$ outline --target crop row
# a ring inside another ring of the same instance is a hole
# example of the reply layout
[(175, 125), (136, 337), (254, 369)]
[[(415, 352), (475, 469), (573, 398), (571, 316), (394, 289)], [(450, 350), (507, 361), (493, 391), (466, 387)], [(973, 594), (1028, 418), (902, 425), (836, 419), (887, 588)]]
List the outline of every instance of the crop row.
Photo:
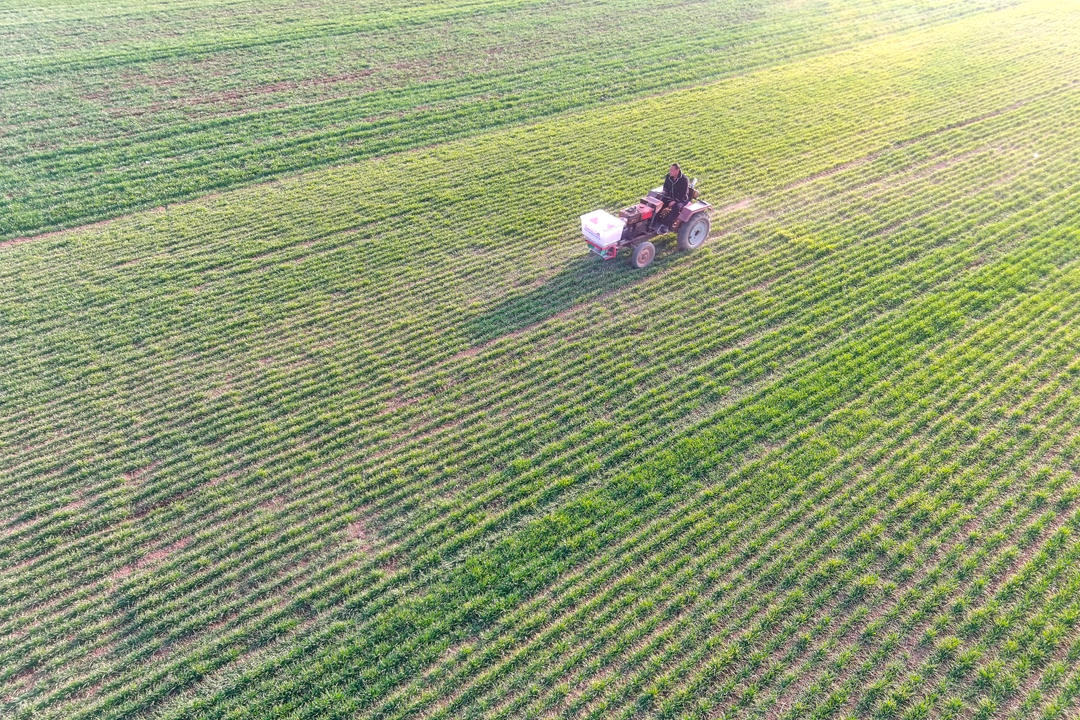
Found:
[[(885, 585), (924, 581), (916, 565), (888, 567), (874, 543), (923, 559), (967, 529), (945, 499), (964, 492), (993, 537), (967, 554), (991, 581), (1010, 571), (1008, 544), (1042, 542), (1038, 493), (1054, 492), (1053, 475), (1016, 495), (1006, 479), (980, 486), (979, 458), (1008, 470), (1067, 440), (1071, 407), (1041, 406), (1068, 393), (1069, 336), (1055, 338), (1049, 329), (1065, 325), (1074, 238), (1048, 231), (1074, 223), (1072, 92), (1052, 75), (1017, 92), (1028, 104), (878, 155), (830, 176), (761, 198), (717, 223), (733, 231), (687, 262), (668, 254), (643, 282), (619, 268), (573, 265), (562, 279), (546, 251), (498, 244), (523, 232), (565, 241), (570, 234), (547, 216), (497, 218), (484, 234), (466, 230), (485, 214), (484, 193), (450, 186), (445, 171), (419, 192), (444, 193), (455, 217), (407, 207), (408, 229), (362, 228), (367, 217), (339, 209), (371, 181), (335, 188), (290, 186), (296, 206), (244, 220), (271, 190), (217, 216), (145, 217), (88, 236), (86, 244), (17, 247), (12, 270), (26, 289), (50, 252), (74, 259), (58, 295), (30, 289), (24, 306), (7, 309), (9, 338), (30, 349), (4, 365), (12, 420), (2, 442), (23, 448), (4, 488), (11, 584), (4, 585), (7, 687), (47, 677), (24, 712), (135, 714), (215, 673), (230, 688), (199, 713), (277, 700), (303, 714), (320, 708), (316, 690), (282, 698), (317, 675), (331, 707), (403, 712), (407, 704), (512, 713), (552, 710), (557, 692), (528, 690), (603, 681), (604, 668), (627, 668), (570, 711), (686, 712), (684, 694), (723, 706), (746, 678), (770, 694), (786, 673), (831, 682), (800, 633), (836, 615), (860, 633), (876, 607), (898, 602)], [(929, 487), (923, 474), (888, 475), (889, 457), (929, 446), (945, 457), (947, 432), (930, 418), (968, 400), (966, 423), (1032, 438), (1016, 446), (987, 430), (983, 446), (957, 428), (957, 448), (975, 447), (964, 481)], [(702, 669), (717, 667), (728, 631), (764, 623), (750, 641), (790, 659), (773, 668), (736, 653), (732, 676), (703, 683)], [(567, 177), (573, 195), (575, 169), (545, 159), (543, 136), (503, 151), (518, 156), (520, 178)], [(884, 698), (896, 689), (887, 644), (848, 692)], [(829, 166), (845, 137), (774, 180), (778, 186)], [(906, 638), (928, 621), (905, 599), (895, 620)], [(539, 179), (507, 195), (505, 208), (526, 211)], [(843, 161), (897, 139), (887, 124)], [(916, 371), (955, 343), (963, 349), (925, 378)], [(1040, 399), (1017, 416), (989, 421), (1014, 398)], [(972, 117), (927, 103), (941, 127)], [(442, 263), (419, 259), (395, 241), (412, 237)], [(883, 473), (860, 495), (858, 459)], [(853, 421), (894, 422), (845, 441)], [(306, 638), (278, 656), (258, 653), (296, 634)], [(707, 595), (717, 606), (707, 625), (692, 621)], [(414, 161), (437, 166), (462, 150), (451, 148)], [(579, 664), (596, 649), (610, 660), (587, 672)], [(842, 483), (828, 482), (833, 458), (848, 469)], [(457, 356), (472, 343), (510, 331), (510, 336)], [(821, 143), (829, 128), (809, 125), (808, 143)], [(978, 704), (982, 695), (957, 684), (962, 701)], [(612, 370), (603, 377), (580, 372), (590, 362)], [(776, 631), (781, 618), (796, 611), (810, 614)], [(784, 150), (748, 144), (768, 160)], [(480, 148), (479, 156), (496, 168), (506, 163)], [(962, 344), (986, 320), (978, 345)], [(216, 223), (233, 213), (235, 232)]]
[(859, 3), (813, 10), (776, 3), (755, 10), (734, 2), (705, 2), (692, 9), (626, 0), (600, 7), (589, 3), (503, 2), (367, 7), (362, 15), (330, 7), (231, 5), (229, 13), (197, 3), (167, 13), (158, 8), (122, 14), (126, 22), (102, 23), (86, 16), (66, 37), (100, 38), (100, 47), (67, 51), (49, 44), (48, 36), (73, 20), (20, 23), (6, 44), (16, 51), (0, 69), (0, 156), (0, 239), (83, 223), (310, 168), (389, 153), (565, 112), (692, 85), (803, 56), (833, 51), (870, 38), (992, 14), (1002, 4), (993, 0), (910, 3)]

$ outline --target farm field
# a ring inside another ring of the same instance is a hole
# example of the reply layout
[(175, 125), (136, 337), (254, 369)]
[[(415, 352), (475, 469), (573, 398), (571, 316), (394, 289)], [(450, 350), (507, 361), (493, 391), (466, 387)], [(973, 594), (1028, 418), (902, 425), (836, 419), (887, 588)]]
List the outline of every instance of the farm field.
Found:
[[(115, 105), (132, 111), (131, 124), (72, 125), (81, 108), (42, 94), (34, 132), (4, 128), (4, 187), (18, 188), (21, 219), (1, 229), (0, 274), (0, 715), (23, 718), (985, 718), (1070, 718), (1080, 713), (1080, 307), (1080, 3), (1032, 1), (1003, 4), (692, 4), (703, 38), (730, 31), (758, 39), (669, 76), (619, 86), (621, 54), (557, 32), (497, 68), (478, 68), (468, 52), (443, 67), (461, 125), (419, 118), (429, 87), (402, 75), (372, 73), (388, 115), (379, 150), (342, 150), (325, 117), (298, 112), (262, 137), (256, 117), (275, 103), (306, 108), (360, 102), (348, 91), (300, 81), (343, 71), (362, 21), (388, 62), (451, 46), (460, 22), (428, 47), (424, 28), (476, 13), (509, 37), (532, 30), (552, 8), (552, 28), (601, 9), (589, 3), (387, 4), (358, 19), (335, 5), (273, 6), (287, 50), (304, 59), (322, 42), (342, 51), (299, 68), (282, 96), (135, 113), (169, 95), (143, 89)], [(264, 51), (219, 18), (251, 12), (248, 2), (109, 6), (132, 24), (115, 28), (95, 5), (49, 4), (36, 25), (5, 2), (3, 33), (27, 50), (0, 60), (0, 76), (106, 86), (130, 67), (180, 73), (166, 58), (241, 53), (246, 75), (209, 81), (255, 87)], [(576, 216), (595, 207), (619, 208), (656, 183), (671, 158), (680, 160), (716, 207), (711, 240), (691, 255), (665, 240), (647, 271), (586, 256)], [(148, 147), (168, 127), (189, 148), (143, 177), (111, 154)], [(481, 79), (533, 94), (511, 113), (484, 115)], [(682, 51), (667, 27), (628, 42), (659, 67)], [(610, 86), (577, 98), (589, 61)], [(559, 82), (520, 80), (510, 68), (546, 67)], [(198, 136), (202, 122), (237, 122), (215, 140)], [(2, 108), (32, 85), (4, 79)], [(13, 241), (19, 235), (111, 217), (109, 221)], [(244, 152), (259, 169), (221, 177)], [(197, 92), (198, 78), (184, 76), (178, 95)], [(279, 138), (279, 162), (257, 148)], [(37, 136), (55, 159), (32, 158)]]
[(550, 0), (368, 0), (362, 3), (229, 0), (58, 2), (29, 7), (26, 0), (0, 0), (0, 218), (0, 240), (87, 222), (309, 168), (380, 155), (558, 113), (648, 95), (817, 54), (1008, 5), (1008, 0), (893, 0), (810, 3), (794, 0), (764, 3), (736, 0), (569, 2)]

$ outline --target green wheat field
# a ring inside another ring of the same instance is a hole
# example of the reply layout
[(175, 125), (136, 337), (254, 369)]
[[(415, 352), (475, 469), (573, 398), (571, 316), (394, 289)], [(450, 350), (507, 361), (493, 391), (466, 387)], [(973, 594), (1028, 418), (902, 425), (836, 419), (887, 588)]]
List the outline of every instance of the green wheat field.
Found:
[[(0, 0), (0, 718), (456, 718), (1065, 719), (1080, 715), (1080, 2), (1072, 0), (705, 0)], [(599, 207), (615, 212), (655, 185), (677, 159), (716, 209), (706, 246), (686, 254), (669, 235), (646, 271), (588, 255), (577, 216)]]

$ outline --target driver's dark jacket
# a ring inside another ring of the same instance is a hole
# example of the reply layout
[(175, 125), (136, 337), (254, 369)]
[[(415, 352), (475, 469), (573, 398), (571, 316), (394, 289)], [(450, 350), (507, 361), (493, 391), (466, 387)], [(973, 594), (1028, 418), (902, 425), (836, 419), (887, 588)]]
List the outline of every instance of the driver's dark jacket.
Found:
[(681, 173), (673, 179), (668, 173), (665, 177), (663, 188), (663, 193), (666, 199), (670, 201), (673, 200), (678, 203), (686, 203), (689, 199), (689, 183), (685, 175)]

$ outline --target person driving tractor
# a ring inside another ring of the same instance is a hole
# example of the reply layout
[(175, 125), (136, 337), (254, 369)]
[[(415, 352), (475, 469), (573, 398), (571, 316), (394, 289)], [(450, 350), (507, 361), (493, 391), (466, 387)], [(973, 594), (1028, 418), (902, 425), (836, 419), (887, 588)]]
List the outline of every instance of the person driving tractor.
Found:
[(678, 217), (679, 213), (689, 200), (690, 189), (689, 182), (683, 173), (678, 163), (673, 163), (670, 167), (663, 184), (663, 200), (664, 204), (662, 208), (653, 219), (653, 226), (659, 229), (661, 235), (668, 232), (671, 226)]

